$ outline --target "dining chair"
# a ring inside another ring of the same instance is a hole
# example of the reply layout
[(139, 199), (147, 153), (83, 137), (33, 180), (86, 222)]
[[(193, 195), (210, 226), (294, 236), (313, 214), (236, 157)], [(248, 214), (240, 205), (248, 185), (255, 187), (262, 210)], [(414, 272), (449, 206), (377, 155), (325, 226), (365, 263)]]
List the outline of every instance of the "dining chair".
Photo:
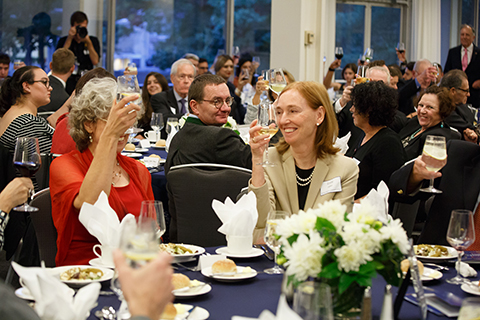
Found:
[(210, 205), (214, 199), (224, 202), (228, 196), (234, 201), (242, 189), (246, 187), (251, 176), (251, 170), (235, 166), (209, 163), (195, 163), (171, 167), (167, 175), (167, 189), (169, 196), (169, 208), (171, 217), (170, 230), (170, 238), (172, 242), (192, 244), (204, 247), (226, 245), (225, 235), (216, 230), (221, 226), (221, 222)]
[(9, 151), (4, 145), (0, 143), (0, 192), (4, 189), (9, 182), (15, 178), (15, 169), (13, 165), (13, 155)]
[(36, 193), (33, 198), (31, 205), (40, 209), (36, 212), (29, 213), (34, 227), (37, 239), (40, 258), (40, 261), (44, 261), (46, 267), (55, 267), (55, 258), (57, 251), (57, 247), (56, 243), (57, 239), (57, 232), (52, 219), (52, 210), (50, 192), (49, 187)]

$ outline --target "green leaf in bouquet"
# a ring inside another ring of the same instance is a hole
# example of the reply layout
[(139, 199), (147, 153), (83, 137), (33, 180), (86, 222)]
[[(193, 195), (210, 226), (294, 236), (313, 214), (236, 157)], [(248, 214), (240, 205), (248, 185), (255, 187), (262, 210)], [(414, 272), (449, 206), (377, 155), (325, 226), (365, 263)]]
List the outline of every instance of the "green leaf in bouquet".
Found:
[(360, 266), (358, 273), (363, 276), (371, 278), (376, 276), (376, 266), (374, 262), (372, 261), (367, 262), (367, 263)]
[(356, 276), (353, 274), (348, 273), (344, 273), (342, 274), (341, 274), (339, 282), (339, 293), (341, 294), (356, 280)]
[(338, 267), (338, 262), (334, 262), (325, 266), (319, 274), (318, 276), (321, 278), (333, 279), (334, 278), (340, 277), (342, 273), (341, 272)]
[(330, 221), (326, 219), (321, 217), (317, 217), (317, 219), (315, 227), (320, 233), (332, 231), (332, 232), (336, 232), (336, 228), (335, 227)]
[(290, 236), (287, 240), (290, 245), (290, 246), (295, 242), (296, 242), (299, 236), (298, 234), (293, 234), (295, 235)]
[(359, 276), (358, 278), (357, 276), (355, 281), (361, 286), (365, 287), (372, 286), (372, 277), (367, 277)]

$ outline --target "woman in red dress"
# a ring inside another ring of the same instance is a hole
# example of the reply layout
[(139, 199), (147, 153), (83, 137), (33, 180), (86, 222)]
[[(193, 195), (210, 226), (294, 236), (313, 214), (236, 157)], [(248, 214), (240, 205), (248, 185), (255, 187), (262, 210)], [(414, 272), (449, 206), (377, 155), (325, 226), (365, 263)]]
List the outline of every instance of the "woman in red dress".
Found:
[(99, 241), (88, 232), (78, 219), (80, 209), (84, 202), (94, 204), (103, 190), (108, 195), (110, 205), (117, 214), (121, 221), (128, 212), (138, 216), (140, 212), (140, 208), (142, 200), (153, 200), (150, 172), (139, 162), (120, 155), (127, 141), (126, 130), (134, 124), (137, 112), (141, 108), (131, 102), (138, 98), (137, 96), (126, 97), (117, 103), (115, 99), (117, 82), (111, 78), (91, 79), (74, 99), (69, 117), (70, 133), (78, 149), (62, 156), (53, 161), (50, 170), (50, 188), (52, 200), (52, 216), (58, 235), (56, 265), (84, 265), (96, 257), (93, 252), (93, 247)]

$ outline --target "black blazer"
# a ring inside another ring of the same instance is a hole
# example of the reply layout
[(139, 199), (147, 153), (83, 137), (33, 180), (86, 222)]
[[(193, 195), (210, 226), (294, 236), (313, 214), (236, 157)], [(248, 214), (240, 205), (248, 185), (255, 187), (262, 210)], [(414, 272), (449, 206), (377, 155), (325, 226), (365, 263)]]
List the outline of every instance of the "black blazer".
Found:
[(68, 93), (66, 92), (65, 88), (61, 82), (54, 76), (50, 75), (49, 77), (50, 85), (52, 88), (50, 99), (50, 103), (42, 107), (38, 108), (38, 112), (55, 111), (59, 109), (66, 101), (69, 97)]
[[(472, 104), (475, 108), (480, 108), (480, 89), (475, 89), (471, 86), (475, 81), (480, 79), (480, 49), (474, 45), (473, 50), (472, 57), (470, 62), (465, 71), (467, 75), (469, 83), (470, 91), (470, 96), (467, 101), (467, 102)], [(448, 55), (444, 70), (445, 73), (453, 69), (457, 69), (462, 70), (461, 55), (462, 46), (460, 45), (450, 49)]]
[[(446, 236), (451, 212), (455, 209), (463, 209), (474, 210), (478, 195), (480, 191), (480, 184), (478, 180), (480, 176), (480, 146), (469, 142), (457, 140), (452, 140), (447, 145), (447, 153), (448, 157), (446, 166), (441, 171), (443, 176), (434, 180), (435, 187), (443, 191), (443, 193), (435, 195), (433, 202), (424, 227), (417, 243), (434, 244), (443, 244), (447, 245)], [(401, 168), (392, 174), (389, 184), (391, 201), (411, 203), (420, 199), (426, 199), (432, 195), (421, 192), (411, 195), (406, 194), (408, 179), (413, 167), (413, 163)]]
[(399, 101), (399, 105), (398, 110), (402, 112), (406, 115), (408, 115), (413, 112), (415, 112), (414, 105), (414, 99), (417, 93), (420, 89), (416, 84), (415, 79), (411, 79), (404, 84), (398, 91)]
[[(154, 113), (163, 113), (164, 127), (161, 132), (161, 137), (165, 140), (167, 136), (166, 129), (166, 123), (168, 118), (172, 117), (180, 119), (183, 115), (179, 109), (178, 103), (174, 93), (173, 88), (168, 91), (161, 92), (156, 94), (152, 96), (150, 101)], [(186, 108), (188, 109), (188, 100), (185, 103)]]
[(463, 131), (467, 128), (474, 130), (474, 115), (467, 105), (463, 104), (457, 107), (448, 117), (444, 119), (444, 122), (448, 124), (449, 126), (454, 128), (458, 130), (461, 134), (463, 140)]

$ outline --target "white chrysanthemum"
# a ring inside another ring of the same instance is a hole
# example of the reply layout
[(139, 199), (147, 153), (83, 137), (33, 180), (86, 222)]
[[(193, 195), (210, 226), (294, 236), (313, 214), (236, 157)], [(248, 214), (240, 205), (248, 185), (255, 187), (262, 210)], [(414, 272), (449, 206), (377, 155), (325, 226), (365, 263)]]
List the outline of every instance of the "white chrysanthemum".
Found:
[(296, 242), (289, 246), (288, 245), (283, 247), (285, 257), (289, 260), (284, 264), (287, 268), (286, 275), (295, 275), (295, 278), (299, 281), (303, 281), (310, 277), (316, 277), (321, 270), (321, 260), (326, 251), (322, 246), (323, 240), (317, 232), (312, 231), (308, 237), (304, 234), (300, 234)]
[(352, 213), (348, 214), (347, 218), (351, 221), (355, 221), (361, 223), (366, 223), (370, 221), (373, 221), (374, 219), (375, 208), (368, 201), (364, 201), (359, 205), (354, 205)]
[(379, 232), (372, 228), (368, 225), (359, 223), (352, 221), (346, 223), (343, 227), (340, 233), (342, 237), (346, 244), (356, 243), (361, 249), (366, 254), (371, 255), (379, 251), (382, 238)]
[(330, 221), (338, 230), (345, 222), (344, 218), (346, 211), (346, 205), (342, 205), (339, 200), (332, 200), (322, 203), (324, 204), (319, 204), (318, 209), (311, 210), (318, 216), (326, 219)]
[(406, 233), (402, 226), (402, 222), (398, 219), (394, 220), (391, 220), (387, 225), (380, 229), (380, 233), (382, 237), (382, 240), (391, 240), (398, 247), (402, 254), (407, 254), (410, 247)]
[(372, 260), (371, 256), (363, 250), (358, 244), (354, 242), (348, 245), (345, 245), (335, 250), (334, 253), (337, 258), (338, 264), (340, 270), (344, 270), (346, 272), (355, 271), (359, 271), (359, 267), (367, 262)]

